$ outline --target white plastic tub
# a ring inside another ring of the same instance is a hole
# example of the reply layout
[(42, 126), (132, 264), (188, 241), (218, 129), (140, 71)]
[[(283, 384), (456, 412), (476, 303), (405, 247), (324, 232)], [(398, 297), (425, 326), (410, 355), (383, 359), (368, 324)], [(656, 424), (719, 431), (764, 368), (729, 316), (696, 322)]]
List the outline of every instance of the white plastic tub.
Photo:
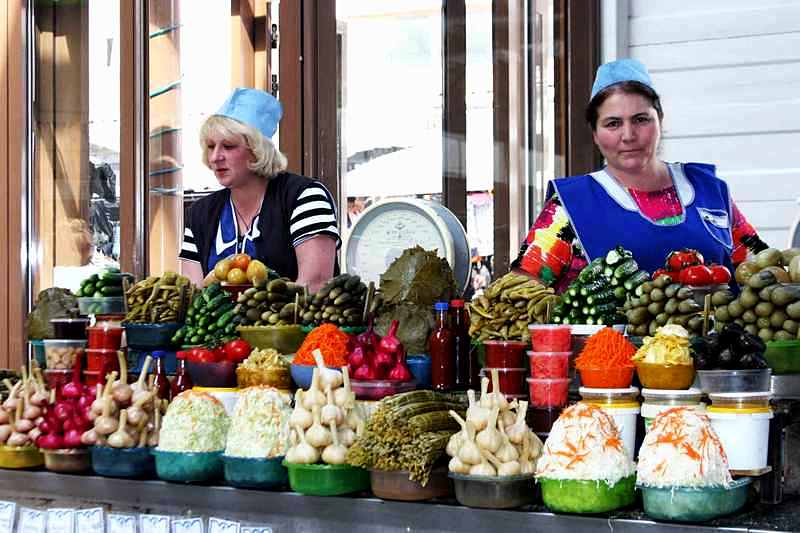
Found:
[(708, 408), (707, 414), (728, 458), (730, 470), (758, 470), (767, 466), (769, 427), (773, 415), (772, 411), (748, 413), (717, 412), (712, 408)]

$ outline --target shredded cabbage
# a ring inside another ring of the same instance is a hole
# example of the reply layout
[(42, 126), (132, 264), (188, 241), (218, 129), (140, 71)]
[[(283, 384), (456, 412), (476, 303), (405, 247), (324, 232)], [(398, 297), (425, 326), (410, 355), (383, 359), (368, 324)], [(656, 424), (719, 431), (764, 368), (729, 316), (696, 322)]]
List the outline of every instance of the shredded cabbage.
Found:
[(271, 387), (265, 386), (248, 387), (241, 392), (234, 413), (225, 451), (226, 456), (257, 458), (268, 458), (284, 456), (289, 446), (289, 418), (291, 414), (291, 397)]
[(185, 391), (175, 398), (169, 406), (159, 433), (159, 450), (182, 452), (203, 452), (220, 451), (225, 448), (225, 441), (230, 423), (229, 418), (222, 403), (207, 393), (191, 391)]

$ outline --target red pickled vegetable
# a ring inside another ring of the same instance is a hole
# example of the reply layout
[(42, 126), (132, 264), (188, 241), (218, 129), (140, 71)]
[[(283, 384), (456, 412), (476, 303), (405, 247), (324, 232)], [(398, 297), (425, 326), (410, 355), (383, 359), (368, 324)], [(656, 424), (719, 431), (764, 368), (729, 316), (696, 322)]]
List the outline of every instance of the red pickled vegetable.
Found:
[(390, 371), (387, 378), (392, 381), (403, 382), (411, 381), (413, 379), (413, 375), (408, 368), (406, 362), (405, 351), (400, 344), (400, 349), (398, 353), (395, 365)]
[(367, 359), (365, 352), (365, 350), (361, 345), (357, 345), (353, 350), (350, 355), (348, 359), (348, 364), (351, 371), (354, 372), (363, 365), (364, 365)]
[(74, 430), (66, 431), (62, 440), (62, 444), (64, 448), (77, 448), (83, 446), (83, 444), (81, 441), (82, 432), (76, 429), (72, 429)]
[(399, 320), (392, 320), (390, 327), (386, 335), (382, 338), (378, 344), (378, 352), (385, 352), (393, 356), (404, 346), (396, 335), (399, 324)]
[(72, 381), (65, 383), (61, 389), (61, 397), (68, 399), (79, 399), (83, 394), (83, 386), (81, 382), (81, 360), (79, 356), (75, 360), (72, 371)]
[(566, 404), (568, 396), (569, 379), (532, 379), (528, 379), (530, 397), (533, 406), (538, 407), (559, 407)]

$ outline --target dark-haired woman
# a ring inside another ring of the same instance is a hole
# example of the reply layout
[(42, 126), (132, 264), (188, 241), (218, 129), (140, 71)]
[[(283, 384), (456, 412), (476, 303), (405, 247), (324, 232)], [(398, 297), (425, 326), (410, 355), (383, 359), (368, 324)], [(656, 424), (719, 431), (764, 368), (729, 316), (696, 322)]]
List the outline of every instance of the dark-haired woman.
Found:
[(658, 158), (663, 113), (659, 99), (645, 66), (633, 59), (623, 59), (603, 65), (598, 69), (586, 115), (596, 145), (605, 158), (606, 167), (590, 174), (554, 180), (548, 187), (548, 200), (523, 244), (513, 267), (561, 290), (567, 286), (587, 263), (618, 245), (632, 251), (641, 267), (652, 272), (662, 267), (666, 256), (670, 251), (688, 247), (699, 250), (707, 261), (727, 266), (731, 270), (751, 252), (756, 253), (767, 247), (731, 200), (726, 183), (716, 176), (714, 165), (698, 163), (667, 163)]

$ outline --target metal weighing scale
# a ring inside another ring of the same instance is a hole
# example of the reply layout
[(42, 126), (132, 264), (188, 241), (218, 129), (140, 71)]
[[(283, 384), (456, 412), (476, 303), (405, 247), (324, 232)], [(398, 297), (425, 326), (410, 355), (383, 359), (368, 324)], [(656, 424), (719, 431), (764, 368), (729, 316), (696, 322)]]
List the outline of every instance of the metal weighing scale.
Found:
[(446, 259), (453, 270), (457, 284), (462, 291), (470, 281), (470, 252), (466, 232), (457, 218), (450, 210), (436, 202), (416, 199), (395, 199), (379, 202), (366, 209), (356, 221), (345, 241), (342, 270), (352, 274), (358, 274), (363, 281), (379, 283), (380, 276), (405, 249), (418, 245), (427, 250), (436, 250), (439, 257)]

